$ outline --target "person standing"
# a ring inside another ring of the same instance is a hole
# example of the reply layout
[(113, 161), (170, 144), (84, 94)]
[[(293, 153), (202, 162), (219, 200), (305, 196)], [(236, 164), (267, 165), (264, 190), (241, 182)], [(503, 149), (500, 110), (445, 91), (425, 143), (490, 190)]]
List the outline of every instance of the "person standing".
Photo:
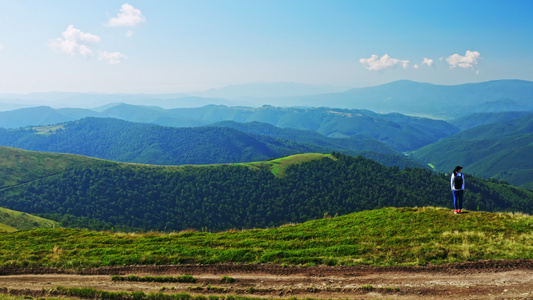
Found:
[(462, 174), (462, 166), (456, 166), (451, 176), (451, 187), (453, 196), (454, 206), (454, 214), (462, 213), (462, 208), (464, 196), (464, 192), (465, 184), (464, 174)]

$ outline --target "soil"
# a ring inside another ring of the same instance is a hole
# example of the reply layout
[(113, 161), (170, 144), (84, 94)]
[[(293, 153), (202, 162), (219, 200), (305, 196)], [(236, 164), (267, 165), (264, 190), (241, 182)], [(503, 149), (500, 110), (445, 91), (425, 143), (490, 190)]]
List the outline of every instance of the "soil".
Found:
[[(213, 265), (137, 266), (100, 268), (77, 270), (38, 268), (0, 269), (0, 293), (38, 297), (50, 296), (49, 291), (56, 287), (91, 287), (98, 290), (155, 293), (183, 293), (208, 295), (239, 295), (248, 297), (283, 298), (351, 299), (533, 299), (533, 260), (514, 260), (512, 261), (484, 261), (438, 266), (433, 265), (417, 267), (390, 267), (382, 268), (361, 266), (333, 267), (326, 266), (304, 267), (269, 265), (241, 265), (235, 264)], [(177, 276), (186, 274), (191, 275), (196, 279), (196, 283), (189, 283), (113, 281), (111, 275), (166, 276)], [(235, 279), (234, 283), (221, 283), (223, 275)]]

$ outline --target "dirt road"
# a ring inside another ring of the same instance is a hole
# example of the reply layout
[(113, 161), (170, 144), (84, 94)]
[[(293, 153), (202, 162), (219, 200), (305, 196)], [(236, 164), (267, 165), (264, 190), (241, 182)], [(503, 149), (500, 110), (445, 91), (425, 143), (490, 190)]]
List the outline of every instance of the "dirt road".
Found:
[[(59, 286), (66, 287), (91, 287), (98, 290), (155, 293), (183, 293), (209, 295), (240, 295), (250, 297), (281, 298), (318, 298), (329, 299), (333, 298), (366, 299), (533, 299), (533, 261), (517, 261), (479, 262), (440, 266), (385, 268), (359, 267), (288, 267), (269, 265), (191, 265), (169, 266), (138, 266), (111, 268), (101, 268), (77, 271), (45, 269), (24, 269), (12, 270), (0, 269), (0, 293), (5, 293), (38, 297), (47, 296), (47, 291)], [(197, 283), (172, 283), (113, 281), (111, 275), (166, 276), (177, 276), (186, 274), (191, 275), (196, 279)], [(223, 275), (235, 279), (234, 283), (221, 283)]]

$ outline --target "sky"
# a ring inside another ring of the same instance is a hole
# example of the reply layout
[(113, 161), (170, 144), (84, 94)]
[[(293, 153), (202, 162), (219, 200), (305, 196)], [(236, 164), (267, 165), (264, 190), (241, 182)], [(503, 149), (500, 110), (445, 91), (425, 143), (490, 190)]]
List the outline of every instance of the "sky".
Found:
[(533, 0), (440, 1), (430, 0), (172, 0), (119, 1), (110, 0), (0, 0), (0, 94), (9, 93), (23, 94), (41, 92), (153, 93), (184, 93), (247, 83), (289, 82), (348, 88), (373, 86), (403, 79), (436, 84), (452, 85), (502, 79), (519, 79), (533, 81)]

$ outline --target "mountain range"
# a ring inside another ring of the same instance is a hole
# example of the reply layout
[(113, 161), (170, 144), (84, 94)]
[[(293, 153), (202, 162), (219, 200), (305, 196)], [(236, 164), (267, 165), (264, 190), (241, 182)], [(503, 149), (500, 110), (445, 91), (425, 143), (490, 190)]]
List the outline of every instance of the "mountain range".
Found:
[(343, 90), (339, 88), (287, 83), (266, 83), (235, 86), (188, 94), (162, 94), (158, 95), (140, 94), (131, 95), (123, 94), (73, 93), (36, 93), (25, 95), (0, 95), (0, 111), (43, 105), (58, 108), (64, 107), (89, 108), (120, 102), (134, 105), (157, 106), (169, 109), (176, 108), (196, 107), (211, 104), (231, 106), (245, 106), (258, 107), (266, 104), (274, 106), (331, 107), (349, 109), (365, 109), (382, 113), (395, 112), (408, 115), (428, 116), (450, 120), (474, 113), (512, 111), (533, 111), (533, 82), (520, 80), (499, 80), (458, 85), (439, 85), (402, 80), (376, 86)]
[(412, 117), (399, 114), (379, 114), (365, 110), (356, 110), (321, 108), (286, 108), (266, 106), (256, 108), (248, 107), (232, 107), (212, 105), (196, 108), (165, 109), (158, 107), (135, 106), (124, 104), (120, 104), (96, 110), (63, 108), (64, 109), (53, 109), (49, 107), (36, 107), (4, 112), (0, 112), (0, 127), (7, 128), (16, 128), (29, 126), (54, 124), (76, 120), (86, 117), (116, 118), (122, 120), (176, 127), (183, 127), (204, 126), (223, 121), (248, 122), (260, 122), (270, 124), (282, 128), (289, 128), (314, 131), (327, 137), (336, 138), (347, 138), (359, 140), (374, 139), (387, 145), (398, 151), (411, 151), (460, 131), (455, 126), (443, 121), (417, 117)]
[(220, 122), (207, 127), (175, 128), (143, 123), (134, 123), (111, 118), (98, 118), (91, 117), (50, 126), (30, 127), (12, 130), (0, 128), (0, 145), (35, 151), (78, 154), (93, 157), (124, 162), (164, 165), (203, 164), (246, 162), (265, 160), (299, 153), (312, 152), (330, 153), (336, 151), (354, 155), (360, 154), (387, 165), (412, 166), (422, 167), (391, 147), (374, 139), (363, 136), (357, 139), (345, 138), (329, 138), (313, 131), (278, 128), (272, 125), (257, 122), (244, 124), (231, 121)]
[[(528, 165), (531, 128), (524, 124), (530, 117), (530, 96), (531, 82), (514, 80), (502, 80), (457, 86), (443, 86), (405, 81), (399, 81), (375, 87), (354, 89), (339, 93), (307, 95), (314, 90), (308, 86), (274, 84), (255, 85), (258, 91), (256, 99), (268, 99), (287, 92), (286, 104), (296, 99), (306, 100), (303, 107), (280, 107), (265, 105), (259, 107), (214, 105), (185, 108), (172, 108), (114, 103), (90, 109), (78, 108), (54, 108), (42, 106), (0, 112), (1, 145), (34, 150), (73, 153), (121, 161), (156, 164), (193, 164), (239, 162), (267, 159), (296, 153), (337, 151), (352, 155), (360, 154), (386, 165), (421, 166), (428, 164), (441, 172), (447, 172), (459, 163), (472, 174), (486, 178), (497, 178), (522, 187), (533, 188), (533, 169)], [(446, 116), (446, 120), (410, 116), (397, 113), (378, 113), (365, 109), (311, 107), (320, 99), (329, 104), (337, 103), (341, 106), (359, 105), (363, 106), (385, 104), (391, 111), (412, 108), (434, 110), (431, 114)], [(238, 98), (247, 94), (254, 85), (249, 85), (210, 91), (212, 97), (223, 96)], [(118, 99), (136, 101), (152, 99), (150, 95), (120, 95)], [(60, 100), (80, 98), (87, 100), (94, 95), (66, 94)], [(190, 95), (159, 95), (161, 101), (173, 102), (176, 98)], [(55, 96), (50, 94), (27, 95), (28, 100)], [(451, 109), (470, 106), (462, 112), (450, 114)], [(107, 118), (119, 119), (128, 122), (116, 122)], [(268, 88), (280, 88), (277, 94)], [(287, 96), (291, 87), (294, 95)], [(493, 110), (498, 112), (475, 112)], [(347, 102), (338, 102), (343, 97)]]

